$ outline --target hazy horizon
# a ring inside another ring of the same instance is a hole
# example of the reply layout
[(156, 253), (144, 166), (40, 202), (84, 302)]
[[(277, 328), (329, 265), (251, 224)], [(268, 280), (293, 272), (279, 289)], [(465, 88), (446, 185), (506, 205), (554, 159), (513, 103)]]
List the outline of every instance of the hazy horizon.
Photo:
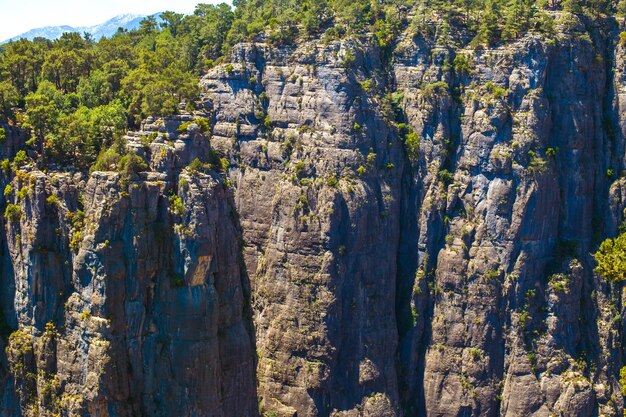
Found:
[(3, 25), (0, 25), (0, 41), (14, 37), (33, 29), (50, 26), (69, 26), (76, 27), (96, 25), (104, 22), (116, 16), (126, 14), (148, 15), (168, 10), (187, 14), (192, 13), (198, 3), (218, 4), (225, 1), (207, 0), (94, 0), (88, 2), (77, 0), (65, 0), (54, 2), (43, 0), (27, 0), (19, 2), (4, 0), (0, 0), (0, 9), (3, 15)]

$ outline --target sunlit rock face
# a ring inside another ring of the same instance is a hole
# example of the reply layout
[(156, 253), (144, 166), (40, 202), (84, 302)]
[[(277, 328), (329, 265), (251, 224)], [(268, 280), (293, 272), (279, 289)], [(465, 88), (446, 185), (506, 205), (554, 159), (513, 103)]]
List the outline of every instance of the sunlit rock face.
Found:
[[(13, 192), (2, 197), (14, 214), (3, 217), (1, 306), (5, 322), (2, 415), (153, 416), (372, 416), (621, 416), (623, 399), (618, 381), (622, 360), (622, 287), (595, 276), (592, 254), (601, 238), (616, 234), (626, 207), (626, 184), (619, 174), (624, 168), (625, 51), (618, 41), (618, 27), (594, 27), (576, 20), (559, 29), (554, 40), (534, 33), (492, 49), (458, 48), (405, 32), (394, 46), (381, 49), (375, 35), (338, 41), (305, 40), (292, 47), (275, 47), (261, 42), (236, 45), (229, 62), (210, 69), (200, 80), (202, 95), (196, 110), (165, 119), (152, 116), (126, 138), (128, 146), (150, 166), (139, 174), (42, 172), (30, 166), (2, 175), (2, 186), (11, 185)], [(18, 129), (10, 129), (2, 155), (12, 155), (25, 139)], [(210, 169), (194, 169), (193, 159), (215, 160)], [(450, 38), (462, 41), (466, 34), (450, 30)]]

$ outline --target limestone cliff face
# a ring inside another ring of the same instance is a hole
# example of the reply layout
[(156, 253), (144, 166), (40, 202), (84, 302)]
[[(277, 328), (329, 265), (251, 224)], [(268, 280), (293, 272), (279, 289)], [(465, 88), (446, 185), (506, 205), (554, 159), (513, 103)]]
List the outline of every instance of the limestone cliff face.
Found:
[[(331, 42), (309, 41), (280, 49), (263, 43), (241, 44), (234, 49), (231, 62), (212, 69), (201, 80), (203, 91), (200, 110), (164, 120), (153, 118), (127, 137), (129, 146), (149, 163), (150, 171), (126, 177), (116, 173), (42, 173), (29, 166), (3, 176), (2, 184), (13, 186), (3, 202), (22, 213), (2, 220), (2, 311), (7, 324), (2, 374), (4, 415), (215, 416), (554, 416), (620, 416), (624, 407), (618, 373), (623, 364), (623, 286), (610, 285), (594, 274), (592, 253), (601, 239), (616, 234), (626, 207), (625, 159), (626, 51), (618, 42), (619, 27), (609, 21), (596, 25), (573, 19), (562, 20), (554, 40), (535, 34), (487, 51), (451, 47), (465, 35), (457, 32), (436, 41), (406, 32), (392, 49), (381, 49), (375, 36)], [(213, 151), (226, 156), (227, 174), (204, 174), (184, 168), (196, 157), (207, 158)], [(210, 131), (202, 133), (197, 118), (207, 118)]]
[[(281, 415), (324, 415), (359, 407), (379, 415), (391, 415), (399, 404), (395, 358), (398, 337), (394, 308), (397, 245), (399, 233), (399, 208), (401, 188), (402, 150), (392, 130), (382, 118), (375, 101), (362, 94), (357, 79), (361, 71), (383, 74), (378, 50), (351, 42), (326, 45), (311, 44), (272, 58), (272, 50), (262, 45), (243, 45), (234, 53), (235, 63), (231, 75), (218, 68), (202, 80), (213, 106), (215, 121), (212, 143), (239, 163), (230, 173), (236, 192), (235, 198), (247, 245), (243, 252), (252, 283), (252, 304), (259, 357), (257, 372), (262, 408), (276, 411)], [(346, 53), (355, 53), (354, 71), (341, 67)]]
[(254, 372), (254, 342), (246, 310), (249, 287), (240, 252), (241, 234), (232, 202), (232, 194), (220, 178), (203, 174), (170, 176), (156, 171), (121, 179), (120, 174), (95, 172), (88, 178), (59, 173), (45, 174), (25, 167), (9, 182), (15, 192), (8, 194), (6, 203), (20, 207), (21, 216), (5, 218), (2, 259), (3, 314), (11, 328), (20, 328), (9, 337), (5, 365), (12, 377), (5, 379), (4, 415), (205, 416), (257, 415)]

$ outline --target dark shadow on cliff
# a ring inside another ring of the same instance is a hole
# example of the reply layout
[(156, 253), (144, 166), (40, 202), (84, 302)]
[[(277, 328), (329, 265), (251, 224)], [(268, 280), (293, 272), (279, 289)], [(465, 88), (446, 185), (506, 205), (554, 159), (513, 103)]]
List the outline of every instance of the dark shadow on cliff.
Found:
[(253, 316), (254, 312), (252, 306), (252, 291), (251, 284), (247, 269), (244, 260), (243, 250), (246, 244), (243, 237), (243, 233), (239, 215), (237, 212), (233, 189), (227, 188), (226, 194), (228, 203), (231, 208), (230, 219), (236, 230), (239, 246), (238, 259), (240, 267), (240, 276), (244, 299), (243, 310), (242, 315), (247, 333), (250, 339), (250, 344), (253, 357), (253, 369), (255, 381), (256, 382), (253, 388), (255, 391), (256, 403), (258, 403), (258, 395), (256, 392), (258, 382), (256, 374), (258, 363), (256, 340), (256, 330), (254, 324)]

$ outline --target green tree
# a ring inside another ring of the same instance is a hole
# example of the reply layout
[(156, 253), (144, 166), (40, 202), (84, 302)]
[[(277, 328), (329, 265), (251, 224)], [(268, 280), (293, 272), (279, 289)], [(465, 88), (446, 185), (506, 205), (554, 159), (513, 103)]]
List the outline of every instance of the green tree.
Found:
[(26, 105), (26, 118), (25, 127), (30, 129), (36, 139), (38, 151), (42, 157), (42, 161), (45, 162), (44, 143), (46, 135), (53, 131), (58, 121), (60, 115), (59, 104), (63, 99), (61, 93), (49, 82), (43, 81), (39, 86), (36, 92), (28, 94), (25, 99)]
[(208, 59), (213, 60), (219, 58), (226, 38), (234, 19), (234, 14), (230, 7), (223, 3), (219, 5), (200, 4), (197, 6), (193, 16), (186, 18), (185, 22), (189, 36), (197, 40), (197, 45), (200, 57), (204, 60)]
[(119, 162), (119, 171), (123, 173), (124, 175), (129, 176), (148, 170), (149, 168), (148, 166), (142, 158), (131, 152), (121, 158)]
[(580, 0), (563, 0), (562, 2), (562, 6), (563, 10), (572, 13), (582, 13), (582, 6), (580, 2)]
[(14, 115), (14, 109), (19, 105), (20, 97), (18, 92), (16, 88), (7, 80), (0, 82), (0, 112), (4, 117), (8, 118), (12, 118)]
[(113, 148), (110, 148), (101, 152), (98, 157), (96, 161), (90, 170), (91, 172), (96, 171), (111, 171), (117, 169), (117, 167), (121, 158), (120, 154)]
[(130, 71), (126, 77), (122, 81), (122, 97), (124, 102), (128, 103), (128, 110), (136, 124), (140, 123), (142, 116), (142, 103), (144, 96), (144, 91), (145, 86), (150, 85), (155, 82), (157, 78), (156, 74), (151, 73), (144, 66)]
[(532, 8), (527, 4), (528, 0), (511, 0), (505, 12), (505, 24), (502, 35), (504, 40), (509, 40), (517, 38), (527, 31), (529, 26), (532, 15)]
[(109, 76), (103, 70), (95, 69), (88, 77), (84, 77), (80, 79), (76, 92), (80, 98), (80, 103), (85, 106), (92, 108), (109, 102), (113, 100), (115, 91), (109, 79)]
[(79, 53), (74, 50), (58, 49), (53, 49), (48, 54), (42, 69), (43, 76), (49, 81), (53, 82), (57, 89), (64, 91), (75, 91), (79, 81), (80, 76), (83, 75), (83, 71), (85, 63)]
[(90, 121), (92, 128), (92, 136), (93, 140), (89, 143), (89, 151), (91, 156), (95, 157), (103, 147), (107, 147), (112, 145), (116, 141), (122, 137), (127, 127), (127, 112), (123, 105), (117, 100), (94, 109), (90, 112)]
[(143, 19), (138, 23), (140, 23), (140, 27), (138, 31), (137, 31), (139, 35), (144, 36), (148, 35), (152, 33), (156, 32), (158, 25), (155, 17), (153, 16), (147, 16), (147, 17)]
[(135, 120), (138, 122), (147, 115), (169, 115), (177, 113), (180, 101), (186, 101), (191, 104), (198, 98), (199, 90), (197, 79), (194, 75), (174, 67), (164, 69), (162, 74), (152, 74), (144, 68), (139, 68), (128, 75), (123, 82), (124, 89), (130, 100), (130, 112), (137, 115)]
[(80, 34), (76, 32), (66, 32), (61, 35), (57, 41), (55, 41), (55, 45), (62, 49), (78, 51), (83, 49), (89, 46), (89, 42), (82, 38)]
[(133, 62), (136, 57), (135, 45), (133, 43), (133, 37), (129, 34), (119, 34), (109, 39), (105, 38), (99, 41), (95, 48), (97, 64), (100, 68), (105, 67), (109, 63), (115, 61), (123, 61), (127, 67)]
[(91, 127), (89, 109), (85, 107), (81, 107), (76, 112), (69, 114), (60, 116), (57, 129), (46, 136), (45, 149), (50, 162), (51, 160), (61, 164), (74, 164), (78, 167), (84, 168), (89, 166), (88, 159), (85, 162), (85, 149), (90, 140)]
[(600, 245), (599, 250), (593, 255), (598, 264), (595, 270), (598, 273), (607, 280), (613, 282), (620, 282), (626, 280), (626, 233), (623, 233), (614, 239), (607, 239)]
[(22, 96), (36, 90), (44, 60), (45, 52), (50, 46), (50, 42), (42, 43), (37, 43), (23, 39), (15, 42), (12, 42), (5, 47), (3, 68), (7, 73), (11, 82)]
[(321, 0), (310, 3), (303, 13), (302, 23), (307, 34), (310, 35), (314, 35), (320, 32), (323, 27), (328, 24), (331, 16), (331, 12), (327, 0)]
[(473, 46), (491, 46), (498, 42), (500, 35), (498, 25), (499, 19), (500, 21), (499, 11), (494, 0), (490, 0), (487, 4), (484, 12), (481, 17), (476, 37), (472, 41)]
[(172, 36), (176, 37), (180, 26), (183, 20), (184, 14), (176, 13), (171, 11), (167, 11), (160, 14), (160, 18), (164, 21), (159, 24), (164, 28), (168, 28), (172, 35)]

